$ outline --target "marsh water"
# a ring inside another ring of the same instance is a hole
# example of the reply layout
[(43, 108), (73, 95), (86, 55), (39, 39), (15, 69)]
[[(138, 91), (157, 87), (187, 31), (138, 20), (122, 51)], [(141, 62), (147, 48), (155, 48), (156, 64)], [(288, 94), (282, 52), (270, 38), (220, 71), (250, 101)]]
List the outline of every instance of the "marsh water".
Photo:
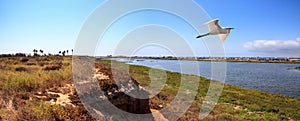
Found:
[[(252, 89), (268, 92), (274, 94), (278, 94), (300, 98), (300, 71), (293, 68), (300, 66), (300, 64), (294, 64), (272, 63), (257, 63), (235, 62), (226, 62), (227, 67), (225, 83), (242, 87)], [(169, 71), (176, 72), (181, 72), (180, 62), (176, 60), (160, 60), (142, 59), (144, 60), (137, 59), (133, 59), (129, 60), (125, 58), (114, 58), (114, 60), (126, 62), (130, 64), (146, 66), (154, 68), (162, 68)], [(211, 61), (198, 61), (200, 73), (196, 73), (191, 71), (185, 74), (192, 74), (202, 76), (211, 79)], [(186, 60), (179, 60), (182, 61), (188, 61)]]

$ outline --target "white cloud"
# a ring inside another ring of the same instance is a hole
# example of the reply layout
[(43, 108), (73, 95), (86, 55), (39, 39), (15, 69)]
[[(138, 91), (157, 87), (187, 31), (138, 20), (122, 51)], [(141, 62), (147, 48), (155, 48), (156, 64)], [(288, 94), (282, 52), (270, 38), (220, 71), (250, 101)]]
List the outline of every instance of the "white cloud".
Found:
[(290, 56), (291, 55), (296, 56), (300, 56), (300, 38), (295, 39), (297, 40), (257, 40), (250, 42), (246, 42), (244, 45), (244, 47), (250, 51), (255, 52), (259, 52), (266, 53), (274, 55), (278, 54), (282, 55), (286, 54), (286, 56)]

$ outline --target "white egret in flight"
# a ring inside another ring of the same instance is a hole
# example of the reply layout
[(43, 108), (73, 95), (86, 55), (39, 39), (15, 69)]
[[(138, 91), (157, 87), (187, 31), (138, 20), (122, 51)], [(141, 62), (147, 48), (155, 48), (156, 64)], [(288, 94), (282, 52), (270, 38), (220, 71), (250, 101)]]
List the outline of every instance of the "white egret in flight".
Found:
[(229, 34), (231, 29), (234, 29), (232, 28), (222, 28), (218, 23), (219, 20), (217, 19), (210, 21), (207, 23), (205, 24), (208, 26), (209, 32), (205, 34), (197, 36), (196, 38), (199, 38), (210, 35), (219, 35), (220, 40), (223, 42), (224, 42)]

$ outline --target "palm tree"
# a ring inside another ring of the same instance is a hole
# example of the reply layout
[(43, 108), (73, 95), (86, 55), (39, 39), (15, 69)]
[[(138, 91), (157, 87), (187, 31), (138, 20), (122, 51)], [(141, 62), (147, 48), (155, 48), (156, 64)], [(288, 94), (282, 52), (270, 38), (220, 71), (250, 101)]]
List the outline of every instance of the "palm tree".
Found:
[(71, 49), (72, 53), (73, 56), (73, 49)]
[(64, 51), (63, 50), (62, 55), (65, 56), (66, 51)]
[(38, 56), (37, 55), (38, 50), (34, 49), (33, 52), (34, 52), (34, 56)]
[(63, 52), (59, 51), (59, 55)]
[(39, 52), (40, 50), (41, 55), (43, 55), (43, 50), (40, 49)]
[(66, 50), (68, 56), (69, 51), (70, 50)]

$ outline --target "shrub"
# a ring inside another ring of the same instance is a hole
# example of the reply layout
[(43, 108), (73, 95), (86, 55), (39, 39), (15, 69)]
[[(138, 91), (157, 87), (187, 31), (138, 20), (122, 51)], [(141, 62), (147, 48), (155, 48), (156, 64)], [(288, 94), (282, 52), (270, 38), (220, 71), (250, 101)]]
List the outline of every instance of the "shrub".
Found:
[(32, 100), (28, 100), (30, 101), (26, 101), (26, 104), (18, 109), (18, 115), (17, 119), (22, 120), (41, 120), (39, 121), (46, 120), (56, 120), (54, 119), (68, 120), (69, 115), (68, 112), (64, 111), (63, 107), (62, 107), (58, 105), (53, 105), (53, 106), (48, 103), (42, 102), (43, 101)]
[[(92, 116), (87, 112), (83, 106), (74, 107), (70, 106), (62, 107), (64, 106), (56, 105), (51, 105), (50, 103), (46, 103), (42, 101), (36, 100), (30, 100), (26, 101), (26, 104), (18, 108), (17, 117), (18, 120), (23, 120), (50, 121), (54, 121), (56, 120), (61, 121), (67, 120), (65, 121), (72, 120), (77, 120), (92, 121), (94, 120)], [(108, 116), (105, 120), (110, 121)]]
[(234, 117), (232, 115), (225, 113), (217, 115), (217, 119), (221, 121), (234, 121)]
[(36, 65), (36, 62), (30, 61), (28, 61), (26, 65)]
[(21, 58), (20, 61), (23, 62), (28, 62), (29, 60), (30, 59), (23, 57), (25, 58)]
[(49, 63), (46, 62), (38, 62), (38, 66), (39, 65), (42, 67), (47, 64)]
[(22, 91), (20, 90), (26, 91), (30, 91), (34, 89), (39, 85), (42, 80), (40, 80), (40, 78), (35, 73), (31, 74), (26, 73), (22, 72), (16, 72), (12, 73), (8, 72), (5, 80), (3, 85), (3, 89), (9, 91)]
[(0, 65), (0, 70), (5, 70), (6, 69), (6, 65)]
[(61, 69), (61, 65), (56, 64), (53, 64), (45, 66), (42, 70), (50, 71), (51, 70), (57, 70)]
[(22, 72), (24, 72), (28, 70), (24, 67), (17, 67), (16, 66), (15, 71)]

